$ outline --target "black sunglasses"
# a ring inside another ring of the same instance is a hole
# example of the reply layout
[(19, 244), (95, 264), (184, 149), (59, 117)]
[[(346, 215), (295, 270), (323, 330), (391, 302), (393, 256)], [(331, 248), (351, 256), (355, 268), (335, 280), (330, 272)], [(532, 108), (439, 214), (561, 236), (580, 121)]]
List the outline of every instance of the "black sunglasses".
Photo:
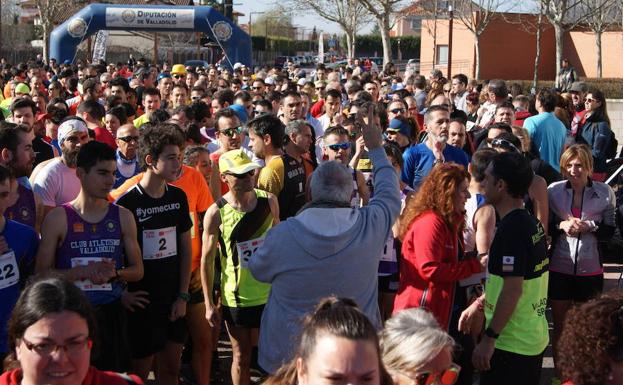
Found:
[(238, 179), (242, 179), (247, 177), (252, 176), (255, 174), (255, 170), (251, 170), (251, 171), (241, 174), (226, 173), (226, 175), (229, 175), (234, 177)]
[(138, 142), (139, 138), (139, 136), (127, 136), (123, 137), (120, 137), (116, 138), (126, 143), (130, 143), (132, 141)]

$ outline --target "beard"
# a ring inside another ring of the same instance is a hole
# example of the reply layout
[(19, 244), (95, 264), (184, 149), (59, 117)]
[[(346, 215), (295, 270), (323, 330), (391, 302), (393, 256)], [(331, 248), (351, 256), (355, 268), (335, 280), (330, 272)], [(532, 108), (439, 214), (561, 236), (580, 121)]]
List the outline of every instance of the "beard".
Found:
[(441, 143), (446, 144), (448, 141), (448, 136), (446, 135), (440, 135), (438, 136), (431, 132), (429, 132), (429, 135), (434, 143)]
[(70, 150), (68, 149), (62, 148), (62, 153), (63, 161), (64, 159), (66, 165), (71, 168), (75, 168), (77, 163), (77, 156), (79, 152), (79, 149)]
[(31, 163), (27, 165), (20, 165), (13, 161), (10, 161), (12, 162), (8, 165), (10, 170), (12, 170), (13, 173), (16, 178), (25, 177), (23, 176), (27, 177), (31, 175), (33, 163)]

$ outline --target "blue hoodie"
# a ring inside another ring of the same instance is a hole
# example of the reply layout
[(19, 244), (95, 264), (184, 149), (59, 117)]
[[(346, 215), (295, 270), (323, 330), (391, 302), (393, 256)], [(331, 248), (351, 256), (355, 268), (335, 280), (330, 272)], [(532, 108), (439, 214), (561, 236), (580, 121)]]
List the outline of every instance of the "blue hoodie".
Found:
[(264, 370), (273, 373), (284, 363), (292, 358), (301, 329), (301, 321), (304, 315), (313, 310), (319, 300), (330, 295), (352, 298), (378, 329), (382, 327), (377, 300), (377, 275), (380, 257), (389, 232), (399, 213), (401, 204), (397, 174), (387, 159), (383, 147), (370, 150), (369, 155), (374, 167), (374, 197), (364, 208), (308, 208), (270, 230), (263, 245), (249, 262), (249, 270), (258, 281), (272, 283), (270, 295), (262, 315), (259, 345), (259, 363)]

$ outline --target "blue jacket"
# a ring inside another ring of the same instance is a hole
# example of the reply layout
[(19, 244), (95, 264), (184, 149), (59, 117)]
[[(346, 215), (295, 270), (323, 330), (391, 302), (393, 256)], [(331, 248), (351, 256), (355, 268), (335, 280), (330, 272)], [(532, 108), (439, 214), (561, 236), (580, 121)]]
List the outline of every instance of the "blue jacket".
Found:
[(367, 206), (360, 208), (308, 208), (274, 227), (268, 233), (264, 243), (249, 262), (249, 270), (258, 281), (271, 283), (271, 291), (261, 319), (259, 347), (259, 362), (261, 367), (270, 373), (274, 373), (283, 363), (289, 361), (296, 349), (296, 341), (301, 331), (301, 321), (304, 315), (313, 310), (319, 300), (332, 294), (353, 299), (378, 329), (382, 326), (377, 299), (377, 273), (381, 253), (392, 226), (400, 211), (401, 201), (397, 175), (388, 160), (382, 147), (368, 151), (373, 165), (375, 194)]
[(581, 128), (576, 137), (576, 142), (586, 144), (591, 147), (594, 161), (593, 171), (595, 172), (601, 173), (606, 172), (606, 156), (607, 150), (610, 145), (611, 137), (611, 131), (609, 125), (606, 121), (600, 121), (594, 120), (589, 117)]

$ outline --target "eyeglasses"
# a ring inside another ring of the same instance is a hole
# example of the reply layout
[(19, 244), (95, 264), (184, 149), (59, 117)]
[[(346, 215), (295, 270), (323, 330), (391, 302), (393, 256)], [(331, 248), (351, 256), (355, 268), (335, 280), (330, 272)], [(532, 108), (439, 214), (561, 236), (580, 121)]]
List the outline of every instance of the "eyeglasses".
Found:
[(492, 139), (491, 142), (488, 138), (487, 141), (493, 148), (498, 147), (511, 151), (516, 151), (514, 152), (520, 153), (519, 149), (513, 144), (509, 141), (505, 139)]
[(333, 151), (346, 150), (350, 148), (350, 142), (345, 142), (341, 143), (333, 144), (326, 146)]
[(226, 175), (232, 176), (236, 178), (237, 179), (241, 179), (252, 176), (255, 174), (255, 170), (252, 170), (248, 172), (243, 174), (240, 174), (226, 173)]
[(390, 112), (394, 114), (403, 113), (405, 112), (405, 109), (403, 108), (394, 108), (396, 109), (391, 109)]
[(28, 341), (22, 337), (21, 339), (24, 343), (27, 349), (42, 357), (47, 357), (56, 352), (62, 349), (67, 355), (75, 355), (83, 352), (87, 347), (89, 350), (92, 346), (92, 340), (88, 338), (76, 340), (73, 340), (65, 344), (59, 344), (52, 342), (44, 342), (36, 344)]
[(240, 135), (242, 132), (242, 127), (238, 127), (234, 128), (230, 128), (222, 130), (219, 130), (219, 132), (226, 136), (231, 138), (232, 137), (235, 135)]
[(178, 79), (182, 78), (182, 75), (172, 75), (173, 78)]
[(440, 372), (423, 372), (415, 374), (415, 377), (414, 377), (405, 373), (402, 374), (415, 381), (415, 385), (454, 385), (458, 379), (461, 368), (458, 364), (452, 364), (449, 368), (444, 370)]
[(139, 136), (126, 136), (124, 137), (118, 137), (117, 139), (122, 141), (126, 143), (129, 143), (133, 141), (136, 142), (138, 142), (139, 138)]

